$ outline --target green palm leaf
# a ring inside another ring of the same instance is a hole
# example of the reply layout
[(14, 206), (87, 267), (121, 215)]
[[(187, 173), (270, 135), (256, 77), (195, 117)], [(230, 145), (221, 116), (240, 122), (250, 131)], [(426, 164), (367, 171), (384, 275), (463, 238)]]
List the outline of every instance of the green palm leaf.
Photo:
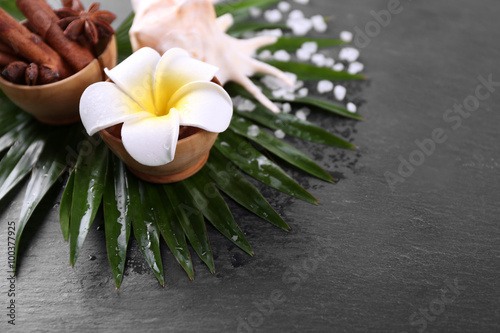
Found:
[[(26, 193), (21, 210), (17, 228), (16, 241), (16, 248), (15, 252), (17, 255), (21, 236), (26, 225), (32, 214), (40, 202), (49, 190), (57, 181), (66, 169), (66, 156), (64, 152), (64, 148), (66, 140), (61, 140), (65, 133), (60, 129), (52, 133), (51, 137), (44, 144), (44, 148), (32, 172), (31, 178), (27, 186)], [(16, 269), (17, 267), (17, 256), (16, 257)]]
[(72, 170), (68, 179), (66, 183), (64, 191), (62, 195), (59, 214), (61, 231), (66, 242), (69, 240), (70, 230), (71, 210), (73, 197), (74, 185), (75, 172), (76, 171)]
[(154, 213), (153, 212), (154, 208), (150, 201), (146, 188), (148, 184), (141, 181), (129, 173), (127, 173), (128, 188), (130, 203), (130, 212), (132, 223), (132, 227), (135, 237), (139, 244), (140, 249), (150, 267), (161, 285), (164, 286), (165, 282), (164, 272), (161, 258), (159, 238), (159, 233)]
[(253, 250), (235, 221), (226, 203), (209, 177), (202, 173), (198, 173), (183, 181), (191, 197), (191, 201), (195, 203), (197, 207), (218, 231), (248, 254), (253, 255)]
[(23, 20), (24, 16), (17, 7), (16, 5), (16, 1), (14, 0), (0, 0), (0, 7), (4, 9), (5, 11), (18, 20)]
[(200, 258), (207, 266), (212, 273), (215, 273), (215, 268), (212, 251), (210, 245), (203, 216), (200, 211), (196, 208), (196, 204), (190, 200), (190, 195), (183, 181), (176, 183), (164, 185), (163, 188), (167, 196), (170, 205), (168, 208), (174, 212), (177, 219), (191, 245)]
[(260, 129), (256, 135), (251, 135), (249, 134), (251, 126), (255, 126), (255, 124), (243, 118), (234, 116), (230, 127), (234, 132), (247, 138), (248, 139), (257, 143), (280, 158), (306, 172), (318, 178), (332, 183), (334, 180), (328, 173), (303, 153), (293, 147), (278, 139), (264, 130)]
[(231, 161), (226, 158), (216, 149), (212, 149), (210, 156), (205, 168), (200, 171), (205, 173), (213, 179), (217, 187), (238, 203), (256, 215), (264, 219), (274, 225), (286, 231), (291, 229), (286, 223), (273, 209), (254, 185), (249, 182), (238, 170)]
[(322, 144), (349, 149), (357, 149), (354, 145), (305, 120), (302, 120), (291, 114), (280, 113), (276, 114), (258, 105), (255, 110), (251, 112), (242, 112), (236, 111), (235, 113), (240, 116), (250, 119), (264, 126), (274, 130), (281, 129), (286, 134), (306, 140)]
[(153, 211), (156, 217), (156, 221), (161, 234), (170, 250), (178, 262), (188, 275), (189, 279), (194, 280), (194, 270), (185, 235), (183, 230), (176, 218), (174, 210), (171, 208), (166, 208), (165, 204), (168, 200), (164, 192), (159, 186), (150, 184), (146, 187), (151, 205), (154, 207)]
[[(267, 29), (280, 29), (284, 30), (288, 29), (285, 23), (280, 23), (258, 22), (252, 22), (244, 21), (242, 22), (237, 22), (230, 27), (227, 31), (228, 34), (235, 37), (239, 37), (245, 33), (257, 31)], [(268, 48), (266, 47), (261, 49)]]
[(131, 43), (129, 37), (129, 31), (134, 19), (134, 15), (132, 12), (124, 21), (117, 30), (115, 35), (117, 44), (118, 58), (118, 63), (119, 63), (129, 56), (132, 52), (132, 48)]
[(108, 163), (108, 171), (106, 177), (103, 199), (106, 244), (108, 256), (115, 282), (116, 289), (119, 289), (122, 281), (125, 267), (127, 250), (131, 229), (131, 220), (129, 212), (130, 200), (129, 196), (127, 179), (125, 176), (126, 171), (123, 163), (115, 155), (110, 155)]
[(215, 4), (216, 15), (219, 16), (229, 13), (232, 14), (235, 20), (240, 20), (248, 16), (251, 8), (264, 8), (273, 5), (281, 0), (241, 0), (243, 1), (224, 2), (226, 3)]
[(33, 124), (22, 130), (17, 140), (7, 153), (0, 163), (0, 200), (29, 173), (35, 164), (43, 148), (44, 142), (43, 136), (40, 136), (40, 129), (37, 124)]
[(305, 42), (313, 42), (317, 43), (319, 49), (324, 48), (337, 46), (347, 44), (343, 41), (338, 39), (316, 38), (308, 37), (286, 36), (282, 36), (284, 37), (279, 37), (276, 43), (261, 48), (260, 50), (268, 50), (274, 52), (278, 50), (284, 50), (290, 52), (298, 50)]
[(70, 264), (74, 267), (80, 251), (89, 229), (94, 220), (95, 216), (100, 205), (103, 193), (106, 170), (107, 170), (107, 160), (108, 148), (103, 142), (97, 143), (95, 138), (88, 137), (82, 146), (88, 147), (91, 149), (81, 149), (78, 158), (75, 168), (74, 184), (71, 205), (70, 232)]
[(227, 131), (220, 134), (214, 145), (220, 152), (234, 163), (245, 172), (256, 179), (271, 187), (302, 200), (316, 205), (319, 201), (315, 198), (299, 185), (274, 163), (256, 149), (247, 141), (240, 136), (231, 131)]

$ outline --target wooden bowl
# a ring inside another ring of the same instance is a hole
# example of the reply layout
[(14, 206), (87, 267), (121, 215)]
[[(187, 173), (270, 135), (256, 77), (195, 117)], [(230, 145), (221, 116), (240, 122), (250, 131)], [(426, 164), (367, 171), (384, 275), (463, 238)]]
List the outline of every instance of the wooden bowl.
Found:
[(41, 122), (52, 125), (64, 125), (76, 122), (80, 120), (79, 111), (79, 104), (80, 98), (84, 90), (91, 84), (104, 80), (105, 76), (103, 68), (113, 68), (117, 62), (117, 47), (114, 35), (102, 54), (83, 69), (77, 73), (67, 78), (57, 82), (49, 84), (36, 86), (30, 86), (14, 84), (0, 77), (0, 87), (11, 101), (25, 111), (31, 114)]
[(200, 170), (205, 164), (208, 158), (210, 150), (216, 140), (218, 133), (209, 132), (202, 129), (191, 127), (187, 128), (187, 136), (178, 140), (174, 160), (167, 164), (153, 167), (141, 164), (131, 157), (124, 147), (121, 138), (121, 124), (102, 130), (99, 132), (103, 140), (114, 153), (126, 164), (130, 171), (140, 178), (148, 182), (165, 184), (183, 180), (191, 176)]

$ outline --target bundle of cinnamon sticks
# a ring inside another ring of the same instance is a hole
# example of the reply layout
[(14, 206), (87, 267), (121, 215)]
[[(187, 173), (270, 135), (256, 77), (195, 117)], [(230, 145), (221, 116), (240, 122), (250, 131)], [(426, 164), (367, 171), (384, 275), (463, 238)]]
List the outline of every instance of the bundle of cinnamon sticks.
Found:
[(17, 84), (38, 85), (51, 83), (66, 78), (86, 67), (103, 49), (99, 44), (107, 43), (114, 32), (110, 25), (117, 16), (107, 11), (99, 11), (99, 4), (92, 4), (86, 12), (80, 0), (63, 0), (63, 8), (54, 11), (45, 0), (16, 0), (17, 6), (27, 19), (24, 23), (19, 22), (0, 8), (0, 62), (1, 74), (4, 79)]

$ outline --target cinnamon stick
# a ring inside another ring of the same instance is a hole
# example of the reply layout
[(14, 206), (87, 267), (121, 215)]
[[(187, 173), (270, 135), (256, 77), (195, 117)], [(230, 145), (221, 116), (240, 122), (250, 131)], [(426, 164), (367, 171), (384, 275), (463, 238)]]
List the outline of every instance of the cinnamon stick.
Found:
[(17, 61), (21, 60), (20, 59), (10, 54), (0, 51), (0, 67), (2, 67), (6, 66), (11, 63)]
[(59, 19), (50, 6), (45, 0), (15, 0), (19, 9), (31, 23), (46, 42), (64, 58), (71, 66), (75, 71), (79, 71), (89, 64), (95, 58), (91, 51), (83, 47), (77, 43), (65, 37), (62, 29), (58, 24)]
[(60, 77), (63, 78), (70, 76), (72, 72), (62, 59), (60, 55), (47, 45), (43, 41), (40, 37), (32, 33), (25, 27), (12, 17), (0, 8), (0, 39), (5, 44), (12, 49), (14, 53), (32, 62), (39, 64), (46, 64), (56, 69)]

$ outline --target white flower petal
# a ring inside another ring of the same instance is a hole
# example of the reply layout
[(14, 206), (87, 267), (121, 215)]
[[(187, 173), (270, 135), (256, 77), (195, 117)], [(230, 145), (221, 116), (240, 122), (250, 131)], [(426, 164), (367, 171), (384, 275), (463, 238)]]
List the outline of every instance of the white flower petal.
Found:
[(150, 113), (143, 111), (138, 104), (119, 89), (115, 84), (108, 82), (98, 82), (88, 87), (81, 96), (80, 103), (80, 114), (82, 122), (90, 136), (105, 128), (130, 120), (135, 120), (153, 116)]
[(179, 115), (180, 125), (198, 127), (208, 131), (220, 133), (226, 130), (231, 120), (233, 109), (232, 100), (225, 90), (217, 84), (210, 82), (191, 82), (182, 87), (172, 96), (170, 104), (179, 111)]
[(147, 111), (156, 114), (156, 109), (154, 105), (153, 93), (152, 88), (155, 70), (160, 57), (158, 52), (150, 48), (141, 48), (111, 70), (105, 69), (106, 74), (115, 84)]
[(218, 67), (209, 64), (198, 60), (192, 57), (188, 52), (183, 49), (177, 48), (171, 48), (162, 57), (157, 66), (154, 79), (154, 92), (155, 104), (160, 115), (166, 114), (169, 110), (169, 99), (177, 90), (189, 82), (198, 81), (210, 81), (218, 70)]
[(135, 160), (144, 165), (149, 166), (156, 166), (163, 165), (170, 162), (174, 159), (179, 131), (179, 116), (177, 110), (172, 109), (167, 116), (155, 117), (134, 121), (124, 123), (121, 134), (123, 143), (126, 150)]

